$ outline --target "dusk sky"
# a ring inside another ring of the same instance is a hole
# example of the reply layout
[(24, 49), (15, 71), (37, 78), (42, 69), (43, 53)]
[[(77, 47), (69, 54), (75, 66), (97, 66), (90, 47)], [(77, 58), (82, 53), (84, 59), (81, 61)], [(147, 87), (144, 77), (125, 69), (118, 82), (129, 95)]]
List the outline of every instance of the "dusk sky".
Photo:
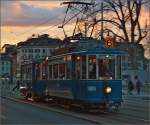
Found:
[[(63, 1), (12, 1), (1, 1), (1, 42), (2, 46), (7, 43), (12, 44), (16, 44), (17, 42), (24, 41), (28, 38), (33, 34), (42, 34), (46, 33), (50, 35), (52, 37), (57, 37), (62, 38), (64, 37), (62, 29), (58, 29), (58, 26), (52, 27), (55, 25), (59, 23), (61, 24), (65, 14), (66, 9), (65, 6), (61, 6), (60, 3)], [(143, 23), (144, 24), (147, 19), (148, 21), (148, 9), (144, 7), (142, 8), (141, 19), (141, 23)], [(67, 33), (70, 33), (71, 27), (73, 27), (73, 25), (69, 25), (65, 27)]]

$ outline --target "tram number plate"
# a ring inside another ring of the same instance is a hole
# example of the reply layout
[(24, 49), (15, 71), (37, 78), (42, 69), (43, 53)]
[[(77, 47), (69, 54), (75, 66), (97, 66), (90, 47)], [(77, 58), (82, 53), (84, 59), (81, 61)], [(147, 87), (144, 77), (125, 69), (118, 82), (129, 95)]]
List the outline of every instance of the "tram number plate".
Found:
[(88, 86), (88, 91), (96, 91), (96, 87), (94, 86)]

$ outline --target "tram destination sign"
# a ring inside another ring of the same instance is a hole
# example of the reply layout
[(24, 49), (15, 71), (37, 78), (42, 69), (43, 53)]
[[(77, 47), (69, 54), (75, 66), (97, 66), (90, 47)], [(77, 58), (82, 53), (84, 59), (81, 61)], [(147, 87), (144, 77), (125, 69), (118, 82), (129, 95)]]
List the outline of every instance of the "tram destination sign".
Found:
[(114, 47), (114, 42), (112, 37), (107, 37), (105, 40), (105, 46), (109, 48)]

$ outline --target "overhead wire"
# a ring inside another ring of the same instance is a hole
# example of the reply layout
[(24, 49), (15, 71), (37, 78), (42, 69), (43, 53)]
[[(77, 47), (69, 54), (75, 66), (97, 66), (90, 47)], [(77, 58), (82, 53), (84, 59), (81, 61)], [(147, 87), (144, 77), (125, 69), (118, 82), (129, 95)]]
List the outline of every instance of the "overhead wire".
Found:
[(23, 35), (34, 30), (34, 29), (38, 28), (43, 25), (48, 23), (48, 22), (53, 20), (60, 16), (61, 15), (62, 15), (61, 13), (60, 15), (54, 16), (50, 18), (49, 18), (45, 21), (41, 23), (34, 26), (34, 28), (31, 28), (27, 30), (22, 33), (18, 34), (15, 35), (19, 36), (17, 35)]

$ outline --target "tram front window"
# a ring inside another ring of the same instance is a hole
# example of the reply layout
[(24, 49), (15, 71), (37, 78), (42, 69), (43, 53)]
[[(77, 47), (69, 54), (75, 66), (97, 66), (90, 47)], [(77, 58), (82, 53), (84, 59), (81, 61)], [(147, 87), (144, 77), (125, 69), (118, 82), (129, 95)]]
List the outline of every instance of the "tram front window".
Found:
[(115, 69), (114, 65), (116, 64), (114, 62), (116, 61), (113, 59), (100, 59), (98, 60), (99, 70), (99, 79), (102, 80), (109, 80), (114, 79)]

